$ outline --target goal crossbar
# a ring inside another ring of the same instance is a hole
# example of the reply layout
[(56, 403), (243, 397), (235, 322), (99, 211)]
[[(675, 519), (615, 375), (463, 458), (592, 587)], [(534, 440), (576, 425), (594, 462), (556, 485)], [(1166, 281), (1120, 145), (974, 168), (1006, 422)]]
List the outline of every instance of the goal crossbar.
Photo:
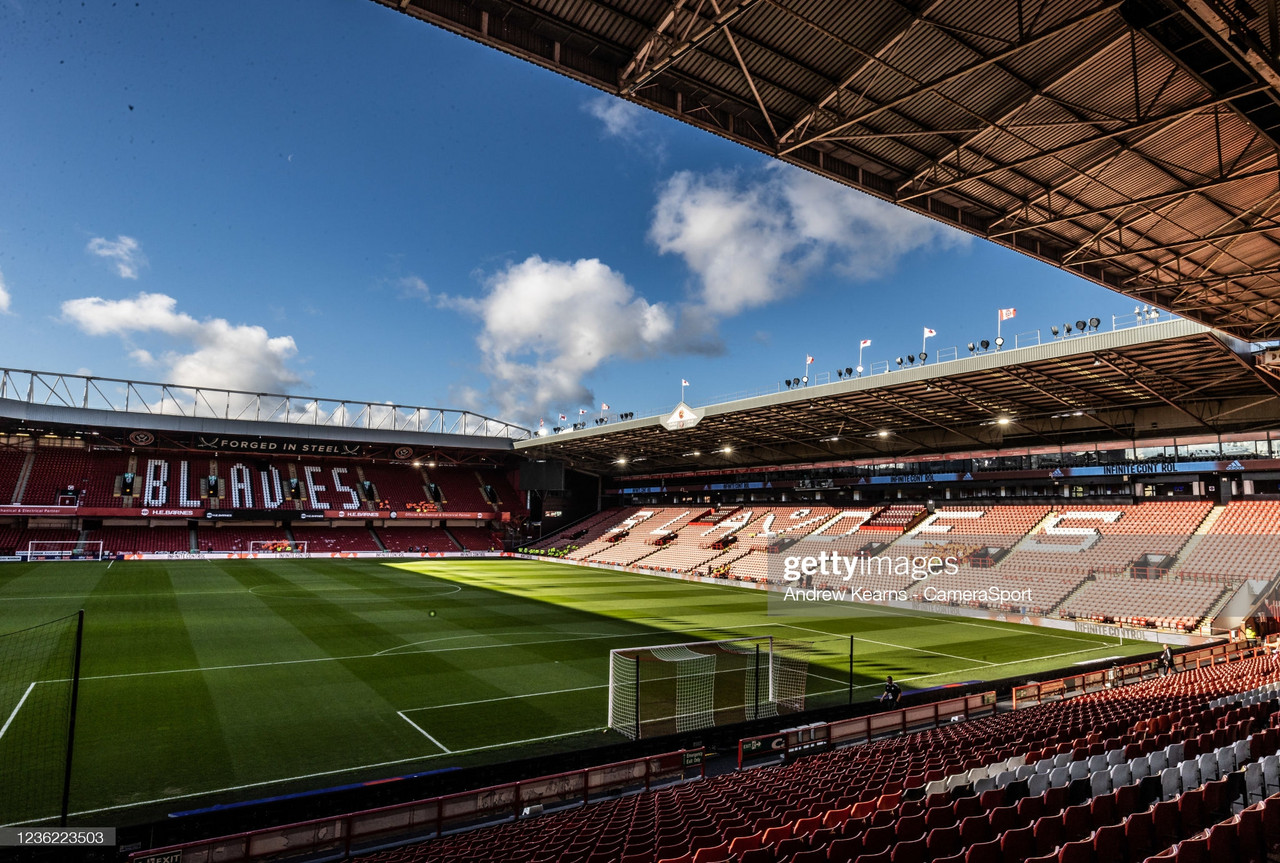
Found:
[(29, 540), (27, 548), (27, 560), (33, 562), (59, 560), (101, 560), (103, 553), (103, 542), (99, 540)]

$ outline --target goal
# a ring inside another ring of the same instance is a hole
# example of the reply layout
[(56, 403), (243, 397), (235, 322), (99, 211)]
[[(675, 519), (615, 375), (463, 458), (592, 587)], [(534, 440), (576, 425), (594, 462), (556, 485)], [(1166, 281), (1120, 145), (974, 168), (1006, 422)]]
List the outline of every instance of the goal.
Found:
[(88, 560), (101, 560), (103, 553), (103, 542), (97, 540), (89, 541), (69, 540), (65, 541), (31, 540), (27, 546), (27, 561)]
[(610, 650), (608, 726), (633, 739), (645, 738), (803, 711), (811, 645), (767, 636)]
[(278, 540), (253, 540), (249, 542), (249, 553), (254, 554), (273, 554), (296, 555), (306, 555), (308, 543), (304, 541), (292, 541), (280, 539)]

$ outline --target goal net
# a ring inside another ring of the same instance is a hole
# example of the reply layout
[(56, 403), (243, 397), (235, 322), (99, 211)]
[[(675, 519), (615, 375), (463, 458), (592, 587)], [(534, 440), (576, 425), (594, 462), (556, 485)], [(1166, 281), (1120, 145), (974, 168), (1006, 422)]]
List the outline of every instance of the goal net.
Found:
[(0, 825), (50, 821), (66, 814), (75, 678), (80, 613), (53, 621), (0, 635)]
[(610, 650), (608, 726), (631, 738), (645, 738), (803, 711), (811, 646), (807, 642), (787, 641), (770, 637), (757, 637)]
[(100, 560), (103, 555), (103, 541), (85, 541), (75, 540), (63, 541), (33, 540), (28, 543), (27, 554), (27, 561), (84, 560)]
[(304, 541), (291, 541), (283, 539), (279, 540), (254, 540), (249, 542), (249, 552), (255, 554), (289, 554), (306, 555), (308, 542)]

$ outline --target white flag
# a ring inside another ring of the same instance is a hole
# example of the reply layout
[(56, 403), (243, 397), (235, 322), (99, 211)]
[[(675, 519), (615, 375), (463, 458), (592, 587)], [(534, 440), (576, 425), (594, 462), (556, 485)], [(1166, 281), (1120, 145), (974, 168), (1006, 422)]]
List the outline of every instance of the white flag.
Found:
[(936, 331), (930, 328), (925, 327), (923, 331), (924, 337), (925, 338), (933, 337), (937, 335)]
[(869, 339), (865, 339), (860, 341), (860, 348), (864, 348), (871, 345), (872, 341)]
[(606, 411), (610, 409), (610, 406), (606, 403), (602, 403), (601, 405), (601, 409), (602, 411)]
[(682, 379), (681, 383), (682, 387), (686, 387), (690, 385), (690, 384), (686, 379)]

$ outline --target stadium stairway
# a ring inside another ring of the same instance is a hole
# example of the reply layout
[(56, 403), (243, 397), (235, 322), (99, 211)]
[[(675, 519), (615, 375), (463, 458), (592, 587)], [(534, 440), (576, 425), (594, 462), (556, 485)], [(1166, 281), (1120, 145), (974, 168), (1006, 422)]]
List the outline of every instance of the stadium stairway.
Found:
[(35, 461), (35, 452), (30, 452), (26, 454), (19, 472), (10, 503), (18, 503), (22, 502), (25, 491), (33, 472)]
[(1223, 505), (1215, 505), (1205, 517), (1188, 540), (1179, 551), (1175, 562), (1168, 574), (1172, 575), (1177, 573), (1182, 568), (1184, 563), (1191, 558), (1196, 547), (1201, 544), (1205, 536), (1211, 532), (1214, 525), (1226, 511), (1227, 507)]
[(1048, 610), (1049, 615), (1058, 614), (1060, 610), (1069, 606), (1073, 600), (1081, 594), (1091, 582), (1095, 580), (1095, 576), (1091, 574), (1084, 578), (1065, 596), (1061, 600)]

